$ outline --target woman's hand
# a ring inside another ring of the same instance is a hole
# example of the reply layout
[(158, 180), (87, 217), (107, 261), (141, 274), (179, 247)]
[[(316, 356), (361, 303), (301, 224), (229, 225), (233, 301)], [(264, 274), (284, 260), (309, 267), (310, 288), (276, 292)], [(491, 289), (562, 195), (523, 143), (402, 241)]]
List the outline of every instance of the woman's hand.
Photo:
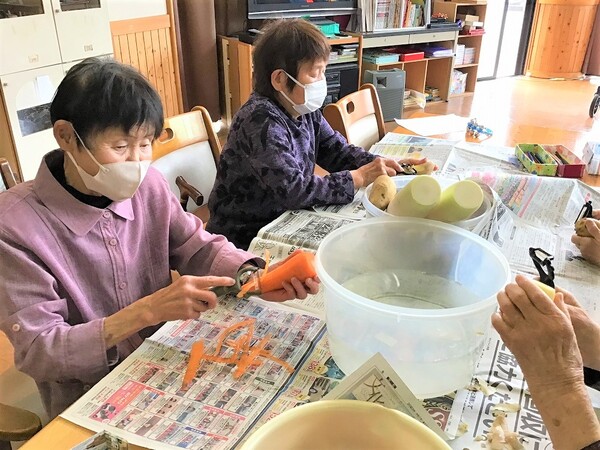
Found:
[(149, 325), (154, 325), (165, 321), (178, 320), (197, 319), (202, 312), (215, 308), (217, 301), (217, 296), (209, 288), (217, 286), (232, 286), (236, 281), (230, 277), (207, 276), (196, 276), (186, 275), (180, 277), (170, 285), (140, 300), (144, 308)]
[[(267, 292), (259, 296), (265, 300), (275, 302), (281, 302), (293, 299), (297, 299), (304, 300), (310, 294), (318, 294), (320, 281), (316, 276), (313, 278), (308, 278), (303, 283), (296, 278), (292, 278), (289, 282), (283, 282), (283, 289)], [(303, 250), (296, 250), (285, 259), (277, 263), (270, 266), (269, 270), (273, 269), (283, 264), (296, 254)]]
[(508, 347), (516, 357), (532, 392), (540, 392), (546, 389), (567, 389), (574, 384), (583, 383), (582, 359), (563, 293), (557, 291), (554, 301), (550, 301), (547, 295), (529, 279), (521, 275), (517, 275), (515, 284), (509, 284), (497, 295), (500, 311), (492, 316), (492, 324)]
[(584, 385), (582, 361), (565, 298), (566, 294), (558, 290), (553, 301), (536, 285), (526, 277), (519, 275), (515, 278), (516, 284), (510, 284), (497, 295), (500, 311), (492, 316), (492, 324), (516, 358), (528, 384), (529, 390), (546, 426), (555, 449), (580, 449), (600, 439), (600, 425), (592, 407)]
[(582, 358), (584, 366), (600, 371), (600, 325), (593, 320), (581, 306), (571, 293), (563, 289), (555, 287), (556, 292), (562, 293), (576, 336), (578, 345)]
[(207, 288), (218, 286), (230, 286), (234, 284), (234, 279), (227, 277), (206, 276), (202, 277), (186, 275), (179, 278), (170, 285), (142, 298), (105, 319), (104, 324), (104, 335), (106, 347), (110, 348), (132, 335), (147, 327), (171, 320), (178, 320), (197, 319), (204, 312), (215, 307), (217, 303), (217, 296)]
[(350, 171), (354, 184), (355, 189), (367, 186), (373, 182), (378, 176), (387, 174), (389, 176), (394, 176), (403, 171), (400, 165), (401, 163), (405, 163), (415, 165), (421, 164), (427, 161), (427, 158), (417, 159), (413, 159), (413, 158), (398, 160), (383, 157), (379, 157), (367, 164), (366, 164), (355, 170)]
[[(592, 237), (583, 237), (575, 234), (571, 237), (571, 241), (576, 245), (585, 259), (591, 263), (600, 266), (600, 229), (599, 222), (595, 220), (586, 220), (585, 223), (587, 230)], [(593, 217), (596, 219), (600, 219), (600, 210), (593, 210)]]

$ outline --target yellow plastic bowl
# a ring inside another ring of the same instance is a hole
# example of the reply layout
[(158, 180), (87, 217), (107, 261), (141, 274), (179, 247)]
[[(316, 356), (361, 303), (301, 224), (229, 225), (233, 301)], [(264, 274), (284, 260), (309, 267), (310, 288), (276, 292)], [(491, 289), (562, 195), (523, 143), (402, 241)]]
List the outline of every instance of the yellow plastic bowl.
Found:
[(284, 412), (261, 427), (242, 445), (241, 450), (321, 450), (367, 450), (371, 449), (384, 450), (425, 450), (450, 449), (446, 442), (424, 425), (404, 413), (372, 403), (353, 400), (324, 400), (297, 407)]

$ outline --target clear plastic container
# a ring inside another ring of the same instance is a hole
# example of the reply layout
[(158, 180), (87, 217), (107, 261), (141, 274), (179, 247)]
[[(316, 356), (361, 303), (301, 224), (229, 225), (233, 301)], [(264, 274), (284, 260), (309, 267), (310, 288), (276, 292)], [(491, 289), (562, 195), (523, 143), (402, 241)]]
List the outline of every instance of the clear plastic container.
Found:
[(365, 220), (335, 230), (324, 239), (317, 252), (317, 273), (321, 280), (326, 302), (328, 338), (333, 357), (340, 368), (347, 374), (351, 373), (375, 353), (380, 352), (390, 363), (417, 397), (424, 398), (439, 396), (467, 385), (471, 378), (496, 306), (496, 295), (510, 279), (511, 272), (506, 258), (493, 244), (470, 232), (452, 225), (424, 219), (379, 217)]
[[(496, 205), (496, 195), (489, 187), (482, 185), (484, 196), (484, 201), (480, 208), (472, 214), (470, 218), (453, 224), (461, 228), (463, 228), (478, 234), (484, 227), (491, 217)], [(367, 213), (367, 217), (379, 217), (383, 216), (394, 217), (393, 215), (376, 207), (368, 198), (372, 188), (372, 184), (366, 188), (362, 203)], [(392, 177), (398, 191), (406, 185), (416, 176), (403, 176)], [(458, 181), (459, 180), (435, 176), (441, 187), (443, 189)]]

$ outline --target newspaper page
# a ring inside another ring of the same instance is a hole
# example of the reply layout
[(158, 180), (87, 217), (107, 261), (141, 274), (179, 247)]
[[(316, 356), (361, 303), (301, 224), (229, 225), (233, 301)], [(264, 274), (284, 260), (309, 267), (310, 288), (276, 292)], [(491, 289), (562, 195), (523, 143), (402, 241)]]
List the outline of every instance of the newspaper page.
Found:
[(524, 174), (522, 165), (516, 156), (513, 148), (500, 146), (496, 147), (489, 147), (471, 143), (461, 142), (454, 146), (451, 155), (446, 161), (440, 172), (446, 176), (452, 176), (458, 178), (464, 177), (466, 173), (477, 171), (500, 171), (504, 173), (509, 173)]
[(489, 239), (497, 245), (507, 258), (513, 271), (538, 276), (529, 254), (529, 247), (540, 248), (552, 255), (556, 284), (572, 292), (586, 304), (589, 312), (596, 311), (596, 306), (587, 300), (597, 296), (599, 268), (584, 261), (575, 245), (571, 243), (571, 238), (574, 233), (574, 223), (583, 204), (590, 199), (594, 205), (600, 205), (600, 194), (578, 180), (487, 172), (480, 173), (474, 172), (468, 175), (478, 177), (498, 194), (502, 201), (498, 213), (494, 231)]
[(377, 143), (384, 144), (407, 144), (419, 146), (442, 145), (452, 147), (461, 141), (453, 140), (439, 139), (421, 136), (400, 134), (400, 133), (389, 132)]
[(385, 144), (377, 143), (371, 147), (370, 152), (374, 154), (396, 159), (413, 158), (427, 158), (438, 166), (438, 168), (442, 168), (445, 164), (452, 151), (453, 147), (450, 145), (429, 145), (407, 144)]
[(355, 222), (353, 219), (338, 216), (334, 214), (329, 214), (307, 210), (295, 210), (285, 212), (279, 217), (261, 229), (251, 243), (250, 247), (256, 247), (258, 241), (270, 241), (298, 248), (309, 249), (316, 251), (323, 238), (336, 229), (344, 225)]
[(340, 384), (327, 395), (324, 399), (342, 399), (357, 400), (375, 403), (393, 409), (400, 411), (418, 420), (445, 440), (450, 439), (442, 429), (442, 424), (438, 424), (405, 384), (399, 376), (380, 353), (376, 353), (354, 372), (342, 380)]
[(330, 205), (314, 207), (314, 211), (337, 215), (339, 217), (345, 217), (356, 220), (359, 220), (367, 217), (367, 214), (362, 202), (365, 191), (365, 188), (361, 188), (356, 191), (353, 200), (349, 204), (341, 205)]
[[(281, 389), (296, 389), (298, 402), (310, 399), (310, 385), (300, 369), (322, 339), (324, 332), (324, 322), (316, 317), (278, 304), (268, 303), (258, 299), (244, 300), (226, 299), (215, 309), (204, 313), (200, 319), (167, 323), (106, 377), (61, 415), (66, 419), (96, 432), (105, 430), (126, 440), (130, 443), (156, 449), (232, 449), (260, 417), (280, 395)], [(272, 336), (267, 348), (272, 354), (294, 367), (296, 371), (291, 375), (281, 365), (269, 359), (261, 359), (262, 364), (252, 367), (237, 380), (232, 377), (233, 366), (204, 360), (189, 390), (181, 391), (182, 378), (187, 366), (187, 355), (193, 343), (200, 339), (206, 343), (206, 353), (213, 353), (217, 337), (224, 329), (247, 318), (255, 318), (254, 343), (268, 334)]]
[[(248, 250), (254, 254), (264, 258), (267, 249), (271, 257), (271, 262), (276, 262), (284, 259), (296, 250), (301, 249), (315, 253), (322, 239), (331, 232), (344, 225), (353, 223), (358, 219), (332, 213), (309, 211), (311, 210), (299, 210), (287, 212), (260, 230), (257, 237), (252, 240)], [(324, 319), (325, 311), (325, 302), (323, 290), (303, 300), (293, 300), (286, 303), (289, 305), (310, 312)]]
[(491, 329), (476, 370), (471, 389), (462, 389), (457, 392), (453, 412), (459, 412), (461, 424), (459, 428), (465, 432), (449, 443), (455, 450), (486, 448), (485, 437), (493, 422), (495, 413), (504, 412), (509, 430), (519, 434), (525, 450), (551, 450), (553, 447), (547, 435), (547, 430), (537, 409), (532, 400), (522, 373), (515, 358), (502, 342), (495, 330)]

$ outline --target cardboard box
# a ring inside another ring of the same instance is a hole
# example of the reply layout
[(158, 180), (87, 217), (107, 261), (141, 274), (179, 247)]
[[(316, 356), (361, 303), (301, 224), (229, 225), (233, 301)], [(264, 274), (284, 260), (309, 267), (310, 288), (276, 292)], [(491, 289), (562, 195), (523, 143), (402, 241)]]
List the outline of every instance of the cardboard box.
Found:
[[(544, 150), (542, 146), (538, 144), (518, 144), (515, 149), (515, 153), (517, 157), (521, 162), (527, 171), (535, 175), (550, 176), (555, 176), (557, 171), (558, 165), (551, 155)], [(535, 158), (530, 157), (530, 155), (535, 155), (540, 162), (536, 161)]]
[(571, 178), (579, 178), (583, 177), (585, 170), (585, 163), (570, 150), (562, 145), (549, 145), (545, 144), (541, 146), (549, 153), (556, 156), (559, 160), (556, 175), (560, 177)]
[(463, 23), (467, 21), (470, 22), (478, 22), (479, 20), (479, 16), (475, 15), (465, 14), (458, 14), (457, 13), (456, 18), (461, 20)]

